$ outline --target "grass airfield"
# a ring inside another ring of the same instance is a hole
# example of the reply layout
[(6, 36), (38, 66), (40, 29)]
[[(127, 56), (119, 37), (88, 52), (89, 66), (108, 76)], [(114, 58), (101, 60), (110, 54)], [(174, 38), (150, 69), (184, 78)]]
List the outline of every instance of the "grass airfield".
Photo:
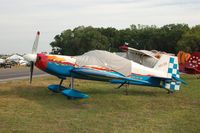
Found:
[[(182, 90), (171, 95), (166, 94), (166, 91), (162, 89), (150, 87), (134, 86), (129, 86), (129, 95), (125, 95), (125, 90), (123, 86), (121, 89), (115, 89), (117, 85), (101, 82), (79, 80), (75, 80), (75, 88), (84, 92), (90, 95), (91, 98), (79, 100), (68, 100), (67, 98), (60, 94), (51, 93), (46, 87), (50, 84), (58, 84), (59, 80), (54, 77), (38, 77), (33, 79), (32, 85), (29, 85), (28, 80), (23, 80), (9, 81), (4, 83), (0, 83), (0, 133), (15, 132), (38, 132), (49, 132), (47, 133), (55, 132), (64, 133), (68, 132), (79, 133), (134, 133), (166, 132), (169, 133), (178, 132), (185, 133), (200, 132), (200, 79), (197, 79), (193, 76), (187, 76), (183, 75), (182, 77), (189, 85), (183, 85), (183, 90)], [(69, 83), (68, 79), (63, 85), (68, 86)]]

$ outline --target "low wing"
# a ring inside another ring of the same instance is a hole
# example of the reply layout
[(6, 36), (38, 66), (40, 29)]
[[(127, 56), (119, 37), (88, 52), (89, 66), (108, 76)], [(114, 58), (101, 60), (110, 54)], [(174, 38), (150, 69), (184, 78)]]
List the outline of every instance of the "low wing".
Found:
[(107, 81), (111, 82), (113, 80), (121, 80), (125, 81), (138, 82), (144, 84), (150, 83), (147, 81), (137, 79), (133, 79), (125, 76), (119, 73), (111, 71), (110, 72), (106, 71), (94, 70), (95, 69), (83, 68), (76, 68), (71, 71), (72, 75), (72, 76), (76, 78), (76, 77), (86, 79), (96, 80)]

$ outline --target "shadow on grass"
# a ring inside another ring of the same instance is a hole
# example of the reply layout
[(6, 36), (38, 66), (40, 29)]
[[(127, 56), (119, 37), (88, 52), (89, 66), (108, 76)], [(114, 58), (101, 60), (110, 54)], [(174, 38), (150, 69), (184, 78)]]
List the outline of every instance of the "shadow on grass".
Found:
[[(67, 97), (66, 97), (59, 93), (54, 93), (48, 90), (46, 86), (38, 85), (30, 86), (32, 85), (27, 85), (21, 86), (23, 85), (19, 85), (17, 86), (11, 87), (8, 89), (0, 89), (0, 96), (12, 98), (13, 97), (17, 97), (26, 99), (30, 101), (35, 102), (43, 106), (44, 107), (53, 109), (60, 108), (68, 108), (85, 109), (90, 108), (90, 103), (92, 103), (95, 99), (97, 100), (102, 97), (111, 97), (115, 95), (114, 97), (117, 97), (121, 95), (126, 95), (125, 93), (125, 89), (123, 88), (119, 89), (115, 89), (111, 87), (109, 87), (106, 89), (104, 89), (108, 86), (102, 86), (98, 88), (93, 88), (92, 90), (90, 86), (89, 88), (83, 86), (83, 89), (80, 89), (80, 91), (82, 91), (90, 96), (90, 98), (89, 99), (81, 100), (68, 100)], [(145, 97), (152, 97), (163, 96), (167, 94), (163, 91), (159, 90), (155, 90), (151, 88), (139, 88), (135, 89), (133, 88), (129, 88), (128, 91), (128, 96), (132, 96), (132, 97), (136, 96)], [(76, 90), (79, 90), (79, 86)]]
[(150, 96), (154, 97), (155, 96), (159, 96), (166, 95), (166, 92), (164, 91), (159, 91), (147, 90), (149, 91), (145, 90), (133, 90), (128, 92), (129, 95), (138, 96)]
[[(157, 90), (147, 87), (148, 88), (142, 89), (144, 88), (140, 89), (130, 88), (127, 90), (129, 96), (154, 96), (152, 97), (157, 96), (165, 95), (166, 93), (165, 91), (159, 90), (159, 88), (157, 88)], [(86, 93), (90, 95), (94, 95), (98, 94), (99, 95), (108, 95), (112, 94), (119, 95), (126, 95), (127, 93), (126, 94), (126, 89), (124, 88), (117, 89), (113, 88), (103, 89), (101, 88), (97, 89), (99, 88), (94, 88), (92, 89), (88, 89), (84, 91)]]
[[(66, 104), (70, 103), (68, 99), (59, 93), (53, 93), (46, 88), (48, 87), (42, 86), (32, 86), (26, 85), (24, 86), (16, 86), (8, 89), (0, 90), (0, 96), (7, 98), (14, 98), (13, 100), (16, 100), (16, 98), (21, 98), (25, 99), (29, 101), (35, 102), (43, 106), (43, 107), (47, 107), (52, 106), (55, 108), (62, 108), (62, 106), (66, 106)], [(12, 101), (14, 102), (16, 101)]]

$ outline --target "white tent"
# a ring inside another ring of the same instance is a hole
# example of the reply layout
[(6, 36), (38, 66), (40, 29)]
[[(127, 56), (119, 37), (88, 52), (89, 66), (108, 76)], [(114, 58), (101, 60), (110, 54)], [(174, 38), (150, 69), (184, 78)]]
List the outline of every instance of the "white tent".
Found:
[(24, 58), (22, 56), (15, 54), (11, 56), (6, 59), (6, 60), (11, 61), (15, 61), (13, 62), (19, 63), (20, 60), (24, 60)]
[(0, 64), (6, 63), (5, 62), (5, 60), (4, 59), (0, 59)]
[(21, 66), (25, 66), (29, 63), (25, 60), (19, 60), (19, 63)]

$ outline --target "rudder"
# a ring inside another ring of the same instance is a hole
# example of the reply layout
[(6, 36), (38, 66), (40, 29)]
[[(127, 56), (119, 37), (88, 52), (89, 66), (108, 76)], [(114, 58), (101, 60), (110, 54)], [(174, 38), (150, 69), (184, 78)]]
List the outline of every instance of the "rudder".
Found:
[(163, 88), (167, 89), (171, 91), (176, 91), (180, 90), (181, 81), (180, 76), (178, 62), (178, 58), (174, 56), (170, 56), (169, 59), (168, 71), (167, 72), (168, 76), (170, 79), (165, 80), (163, 83)]

